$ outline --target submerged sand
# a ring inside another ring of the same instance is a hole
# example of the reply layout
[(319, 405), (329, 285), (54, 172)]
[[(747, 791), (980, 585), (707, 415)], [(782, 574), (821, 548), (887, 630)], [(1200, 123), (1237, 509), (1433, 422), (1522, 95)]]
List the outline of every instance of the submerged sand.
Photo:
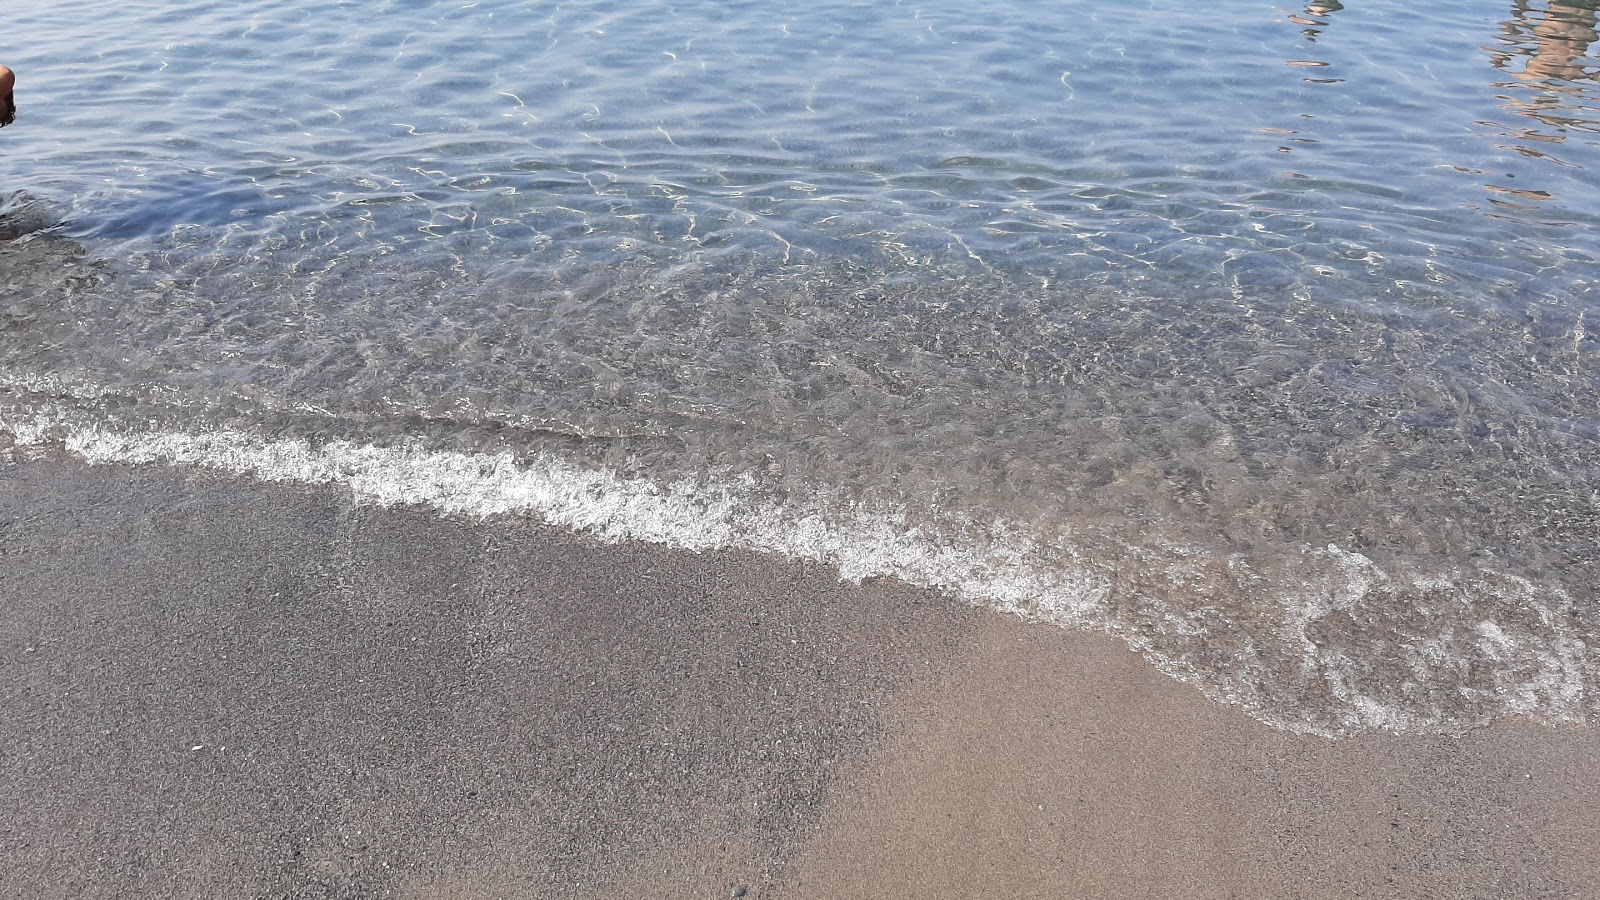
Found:
[(0, 464), (0, 876), (0, 895), (38, 897), (782, 897), (1600, 897), (1600, 741), (1594, 728), (1551, 728), (1514, 720), (1454, 737), (1372, 734), (1336, 741), (1276, 732), (1161, 675), (1113, 639), (1019, 622), (890, 581), (842, 585), (828, 568), (742, 552), (695, 554), (638, 544), (610, 545), (517, 520), (472, 522), (417, 509), (357, 505), (342, 489), (284, 486), (172, 469), (91, 467), (66, 459)]

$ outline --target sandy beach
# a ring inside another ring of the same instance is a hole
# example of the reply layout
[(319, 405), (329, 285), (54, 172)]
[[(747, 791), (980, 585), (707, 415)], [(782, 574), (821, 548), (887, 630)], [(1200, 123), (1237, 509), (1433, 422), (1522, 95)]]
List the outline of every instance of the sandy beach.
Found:
[(355, 503), (342, 489), (272, 485), (189, 470), (89, 467), (64, 458), (0, 464), (0, 895), (37, 898), (698, 897), (1406, 897), (1600, 897), (1600, 744), (1594, 728), (1554, 728), (1513, 720), (1458, 736), (1368, 734), (1335, 741), (1274, 731), (1163, 676), (1113, 638), (1024, 623), (889, 581), (842, 585), (828, 568), (740, 552), (693, 554), (644, 545), (610, 545), (517, 520), (478, 522)]

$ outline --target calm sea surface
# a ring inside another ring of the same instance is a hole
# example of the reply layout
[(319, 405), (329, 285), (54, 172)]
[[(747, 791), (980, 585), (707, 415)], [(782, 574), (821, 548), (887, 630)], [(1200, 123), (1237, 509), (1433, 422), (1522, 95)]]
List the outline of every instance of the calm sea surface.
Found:
[(894, 575), (1049, 622), (1115, 631), (1165, 670), (1276, 725), (1300, 730), (1457, 729), (1513, 712), (1557, 722), (1600, 720), (1600, 713), (1600, 288), (1600, 56), (1594, 0), (1135, 3), (921, 0), (870, 2), (219, 2), (55, 0), (8, 11), (0, 61), (19, 71), (18, 120), (0, 136), (0, 446), (65, 448), (92, 460), (193, 464), (267, 477), (343, 483), (365, 495), (698, 547), (744, 546), (833, 561), (851, 577)]

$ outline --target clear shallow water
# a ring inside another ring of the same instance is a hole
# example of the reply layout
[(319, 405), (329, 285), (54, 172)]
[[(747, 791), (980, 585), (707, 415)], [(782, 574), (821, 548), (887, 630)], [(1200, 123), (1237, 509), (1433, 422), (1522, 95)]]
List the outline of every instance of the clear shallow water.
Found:
[(62, 441), (92, 459), (180, 461), (280, 477), (345, 483), (369, 495), (475, 512), (522, 512), (567, 525), (691, 546), (751, 545), (840, 562), (851, 575), (895, 574), (1050, 621), (1115, 630), (1165, 668), (1275, 724), (1298, 729), (1460, 728), (1510, 711), (1585, 722), (1596, 715), (1600, 506), (1600, 291), (1596, 279), (1600, 104), (1592, 4), (1105, 5), (1012, 3), (978, 9), (940, 0), (893, 4), (352, 3), (246, 12), (211, 3), (55, 3), (20, 15), (6, 62), (21, 73), (18, 125), (0, 133), (7, 168), (0, 261), (0, 426), (25, 445)]

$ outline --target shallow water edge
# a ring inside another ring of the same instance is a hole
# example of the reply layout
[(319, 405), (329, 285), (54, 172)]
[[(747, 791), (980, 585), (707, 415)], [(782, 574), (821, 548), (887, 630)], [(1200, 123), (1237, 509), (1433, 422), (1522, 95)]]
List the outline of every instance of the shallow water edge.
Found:
[(448, 516), (519, 516), (612, 541), (643, 541), (686, 550), (745, 549), (826, 563), (850, 581), (887, 576), (1037, 622), (1113, 633), (1162, 671), (1278, 729), (1331, 736), (1371, 730), (1449, 734), (1513, 714), (1553, 724), (1593, 722), (1596, 716), (1592, 608), (1561, 589), (1486, 568), (1423, 572), (1387, 571), (1366, 556), (1332, 545), (1302, 548), (1298, 559), (1282, 561), (1294, 579), (1240, 558), (1219, 558), (1198, 547), (1148, 545), (1132, 549), (1144, 559), (1140, 572), (1102, 564), (1092, 540), (1047, 542), (1003, 522), (967, 522), (960, 543), (927, 525), (908, 524), (903, 511), (831, 508), (825, 496), (776, 506), (738, 478), (671, 483), (574, 465), (552, 457), (524, 461), (507, 454), (468, 454), (331, 441), (320, 445), (222, 430), (205, 433), (114, 430), (42, 416), (0, 419), (0, 440), (17, 459), (58, 451), (94, 465), (148, 465), (193, 467), (270, 481), (343, 486), (365, 503), (429, 506)]

